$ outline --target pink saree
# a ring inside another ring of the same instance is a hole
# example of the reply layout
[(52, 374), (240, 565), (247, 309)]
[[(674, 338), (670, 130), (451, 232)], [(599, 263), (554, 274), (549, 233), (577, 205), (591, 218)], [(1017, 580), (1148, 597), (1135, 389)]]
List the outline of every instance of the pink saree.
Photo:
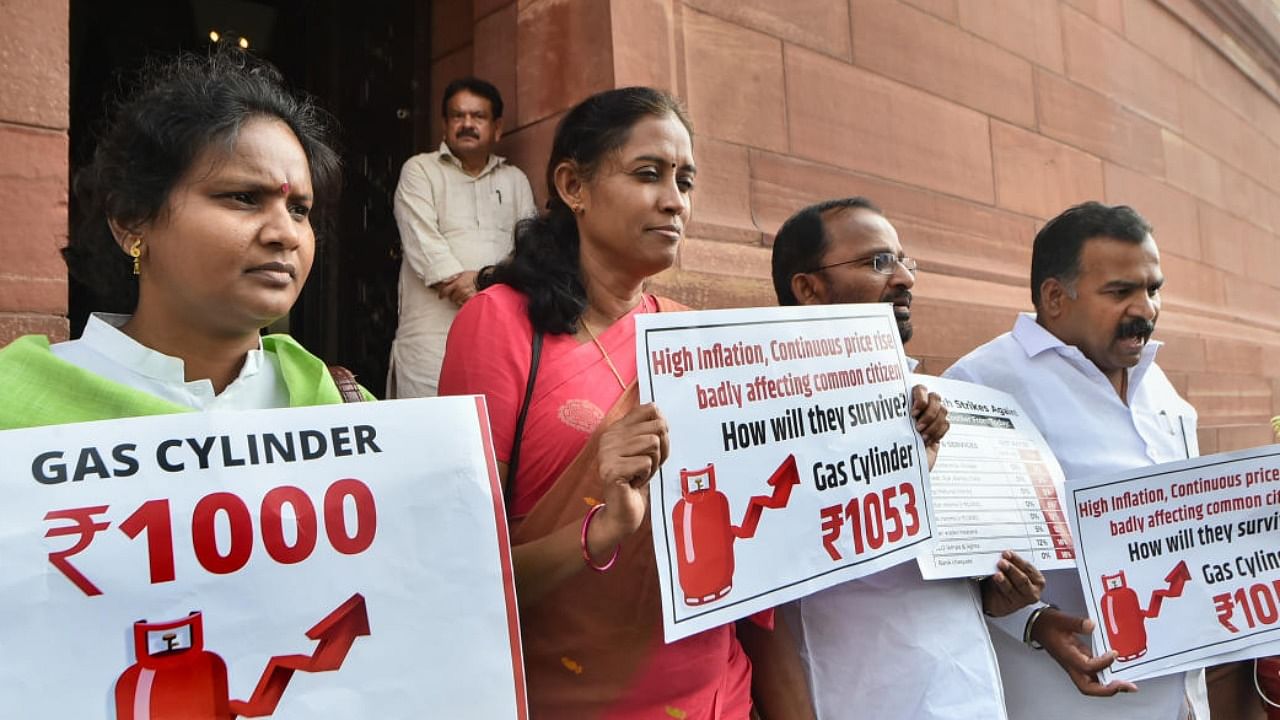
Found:
[[(663, 643), (658, 581), (649, 520), (623, 544), (617, 564), (607, 572), (580, 571), (536, 605), (520, 611), (530, 707), (534, 718), (737, 720), (750, 716), (750, 665), (729, 624), (671, 644)], [(598, 337), (628, 387), (624, 393), (593, 343), (578, 344), (571, 336), (547, 336), (526, 426), (518, 475), (514, 480), (513, 545), (523, 544), (569, 525), (579, 525), (589, 507), (604, 495), (595, 468), (599, 432), (637, 405), (634, 314), (684, 308), (670, 301), (647, 296), (637, 309)], [(450, 336), (440, 383), (442, 394), (478, 393), (486, 395), (499, 459), (507, 460), (528, 372), (531, 332), (522, 296), (503, 285), (486, 290), (462, 308)]]

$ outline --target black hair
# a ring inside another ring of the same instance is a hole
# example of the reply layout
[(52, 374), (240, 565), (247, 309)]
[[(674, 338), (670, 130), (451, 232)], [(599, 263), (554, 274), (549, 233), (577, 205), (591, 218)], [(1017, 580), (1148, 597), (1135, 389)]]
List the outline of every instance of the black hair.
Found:
[(509, 285), (527, 296), (529, 317), (534, 329), (546, 333), (574, 333), (588, 302), (579, 262), (579, 236), (575, 216), (555, 187), (555, 169), (566, 160), (573, 163), (582, 179), (589, 181), (605, 158), (625, 145), (634, 126), (644, 118), (674, 116), (692, 133), (690, 124), (679, 101), (665, 92), (647, 87), (629, 87), (605, 91), (591, 96), (570, 110), (558, 124), (546, 171), (548, 198), (546, 210), (537, 217), (520, 221), (515, 230), (514, 250), (506, 260), (481, 271), (477, 284), (481, 288), (500, 283)]
[(1064, 284), (1070, 284), (1077, 278), (1080, 270), (1080, 257), (1084, 243), (1089, 239), (1102, 237), (1140, 244), (1151, 234), (1153, 228), (1137, 211), (1126, 205), (1109, 206), (1095, 201), (1089, 201), (1070, 208), (1049, 221), (1037, 234), (1034, 241), (1031, 266), (1031, 295), (1034, 307), (1040, 307), (1040, 288), (1046, 279), (1055, 278)]
[(451, 99), (460, 92), (467, 91), (488, 100), (491, 106), (492, 114), (495, 120), (502, 118), (504, 107), (503, 101), (499, 91), (492, 83), (472, 76), (468, 76), (453, 80), (446, 86), (441, 102), (441, 111), (442, 117), (448, 117), (448, 104)]
[(772, 253), (772, 277), (775, 291), (779, 305), (788, 306), (800, 304), (791, 289), (791, 278), (798, 273), (812, 272), (819, 264), (829, 245), (829, 237), (826, 231), (824, 215), (830, 211), (864, 209), (883, 215), (883, 211), (869, 199), (861, 196), (855, 196), (824, 201), (801, 209), (786, 220), (775, 236)]
[(326, 202), (336, 197), (341, 179), (341, 162), (331, 140), (332, 118), (307, 97), (287, 89), (277, 68), (239, 49), (219, 47), (204, 55), (185, 53), (173, 58), (149, 61), (139, 72), (131, 92), (116, 100), (106, 129), (100, 136), (91, 163), (76, 174), (74, 190), (81, 214), (80, 226), (63, 252), (70, 276), (88, 286), (108, 306), (97, 309), (130, 312), (137, 304), (137, 283), (131, 272), (131, 262), (113, 238), (107, 219), (131, 229), (157, 219), (166, 209), (171, 192), (204, 150), (219, 142), (232, 148), (242, 126), (253, 117), (275, 118), (288, 125), (304, 150), (310, 169), (315, 204), (314, 223), (321, 226)]

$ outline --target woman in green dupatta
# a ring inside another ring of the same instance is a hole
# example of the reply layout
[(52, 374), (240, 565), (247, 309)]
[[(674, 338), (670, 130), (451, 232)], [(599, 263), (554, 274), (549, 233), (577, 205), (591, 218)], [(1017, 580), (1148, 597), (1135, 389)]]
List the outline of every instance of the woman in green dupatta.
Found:
[(105, 309), (129, 314), (94, 313), (80, 339), (52, 345), (43, 336), (25, 336), (0, 351), (0, 429), (209, 409), (257, 409), (339, 402), (343, 398), (323, 364), (286, 335), (260, 337), (260, 330), (288, 314), (309, 273), (315, 251), (312, 208), (336, 193), (340, 170), (339, 159), (329, 143), (326, 116), (307, 99), (286, 89), (276, 69), (242, 52), (222, 50), (203, 56), (188, 55), (144, 69), (137, 91), (119, 104), (90, 164), (76, 177), (75, 190), (85, 215), (82, 227), (64, 253), (71, 276), (90, 287)]

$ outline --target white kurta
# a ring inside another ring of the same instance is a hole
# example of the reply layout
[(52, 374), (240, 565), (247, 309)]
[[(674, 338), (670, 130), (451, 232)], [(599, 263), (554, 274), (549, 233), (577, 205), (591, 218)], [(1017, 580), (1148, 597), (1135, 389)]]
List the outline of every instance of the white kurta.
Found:
[(399, 283), (399, 323), (391, 352), (387, 397), (435, 396), (448, 330), (459, 308), (428, 287), (465, 270), (474, 271), (502, 260), (512, 249), (515, 222), (536, 213), (530, 184), (522, 171), (498, 156), (491, 156), (484, 170), (474, 177), (465, 172), (443, 142), (438, 151), (413, 156), (403, 166), (393, 205), (403, 250)]
[(289, 394), (274, 357), (259, 347), (249, 351), (239, 374), (221, 393), (215, 394), (212, 382), (207, 378), (186, 382), (184, 364), (181, 359), (165, 355), (139, 343), (118, 329), (131, 316), (100, 313), (91, 316), (80, 339), (50, 345), (51, 352), (62, 360), (107, 379), (196, 410), (239, 410), (280, 408), (289, 407)]
[(819, 720), (855, 720), (863, 718), (917, 720), (1001, 720), (1006, 717), (998, 670), (976, 583), (968, 580), (923, 580), (916, 562), (910, 561), (861, 579), (843, 583), (784, 606), (781, 610), (796, 639)]
[[(1160, 342), (1148, 342), (1137, 365), (1129, 371), (1128, 403), (1122, 402), (1110, 381), (1077, 347), (1067, 345), (1036, 323), (1033, 315), (1021, 314), (1011, 331), (970, 352), (944, 373), (946, 377), (980, 384), (1012, 394), (1039, 428), (1068, 477), (1090, 477), (1197, 456), (1196, 410), (1178, 394), (1154, 360)], [(1189, 699), (1199, 719), (1209, 718), (1203, 671), (1138, 682), (1140, 692), (1097, 699), (1080, 694), (1063, 669), (1047, 653), (1029, 648), (1021, 639), (1031, 608), (991, 622), (1001, 630), (993, 633), (1011, 720), (1076, 720), (1096, 717), (1111, 720), (1183, 720)], [(1046, 571), (1047, 586), (1042, 599), (1082, 618), (1088, 613), (1075, 569)]]
[(908, 562), (862, 579), (843, 583), (783, 607), (782, 612), (796, 637), (819, 720), (855, 720), (863, 718), (901, 718), (915, 720), (998, 720), (1005, 717), (998, 670), (976, 583), (968, 580), (923, 581), (916, 562)]

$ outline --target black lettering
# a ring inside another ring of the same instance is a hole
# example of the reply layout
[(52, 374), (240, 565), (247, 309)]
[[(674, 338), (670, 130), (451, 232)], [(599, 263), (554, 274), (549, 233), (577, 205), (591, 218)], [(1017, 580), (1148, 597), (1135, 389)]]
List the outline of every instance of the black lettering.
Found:
[(214, 437), (205, 437), (202, 442), (190, 437), (186, 439), (187, 444), (195, 451), (201, 469), (209, 469), (209, 457), (213, 449), (214, 441)]
[(324, 434), (318, 431), (312, 430), (304, 430), (299, 433), (300, 444), (303, 460), (309, 460), (319, 458), (323, 456), (327, 449), (327, 440)]
[(382, 452), (374, 441), (376, 436), (376, 430), (373, 426), (365, 425), (358, 425), (354, 427), (355, 432), (356, 450), (357, 454), (365, 454), (368, 448), (372, 448), (372, 452), (378, 453)]
[(115, 469), (115, 477), (129, 477), (135, 475), (139, 468), (139, 464), (136, 458), (131, 453), (137, 449), (136, 444), (121, 444), (112, 449), (112, 458), (118, 463)]
[(353, 454), (349, 447), (351, 440), (349, 436), (350, 427), (335, 427), (330, 430), (332, 440), (333, 454), (339, 457)]
[(73, 478), (73, 482), (82, 481), (88, 473), (103, 478), (111, 477), (100, 454), (96, 448), (83, 448), (81, 452)]
[(275, 435), (269, 432), (263, 436), (266, 461), (268, 464), (274, 462), (277, 454), (282, 461), (291, 462), (295, 461), (296, 455), (292, 433), (285, 433), (283, 442)]
[(33, 461), (31, 468), (33, 478), (41, 484), (52, 485), (63, 483), (67, 480), (66, 468), (63, 462), (50, 463), (51, 459), (61, 461), (64, 454), (60, 451), (50, 451), (38, 455)]
[(224, 467), (232, 467), (245, 465), (245, 459), (234, 457), (231, 451), (231, 441), (229, 436), (220, 436), (220, 442)]
[(157, 448), (156, 455), (157, 462), (161, 469), (167, 472), (181, 472), (184, 468), (184, 464), (180, 462), (174, 463), (168, 460), (168, 450), (181, 446), (182, 441), (174, 439), (164, 440)]

